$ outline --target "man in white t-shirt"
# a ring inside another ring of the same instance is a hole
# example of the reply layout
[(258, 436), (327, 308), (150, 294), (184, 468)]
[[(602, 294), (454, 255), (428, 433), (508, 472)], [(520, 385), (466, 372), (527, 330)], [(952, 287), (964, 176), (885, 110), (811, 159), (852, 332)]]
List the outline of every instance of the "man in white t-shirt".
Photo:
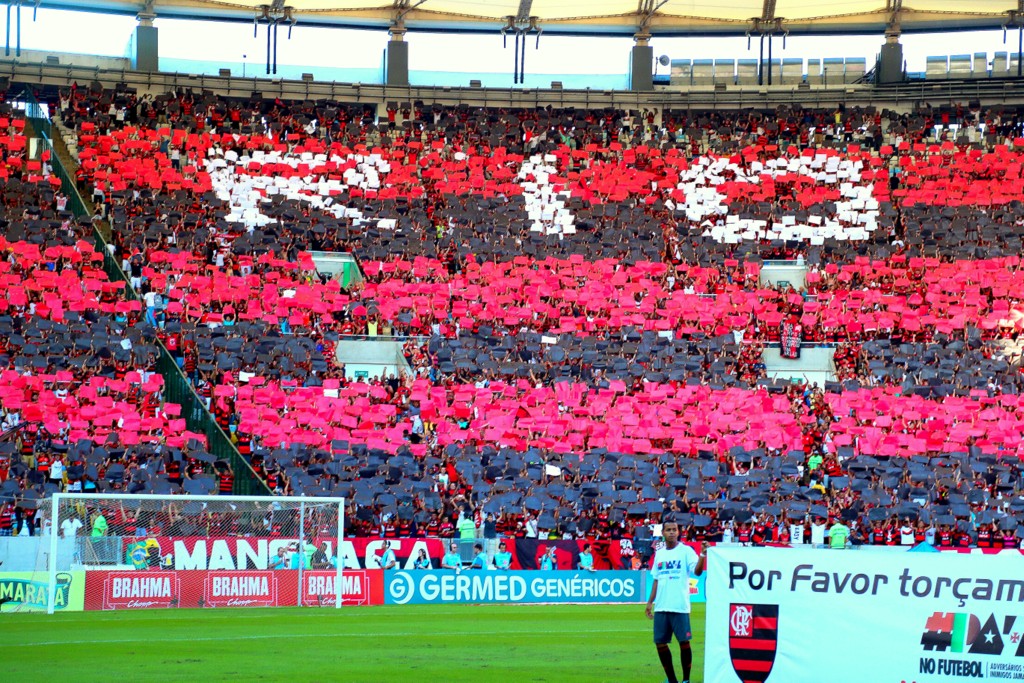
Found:
[(908, 546), (914, 545), (915, 539), (915, 530), (909, 518), (905, 518), (903, 525), (900, 528), (900, 533), (901, 545)]
[(157, 301), (157, 293), (151, 289), (143, 295), (143, 297), (146, 308), (145, 318), (147, 323), (155, 327), (157, 323), (155, 316)]
[(689, 683), (692, 663), (690, 613), (690, 598), (689, 577), (702, 575), (705, 567), (708, 543), (704, 542), (699, 556), (689, 545), (679, 543), (679, 527), (674, 515), (666, 515), (662, 522), (662, 535), (666, 546), (655, 552), (651, 576), (654, 581), (650, 597), (646, 606), (646, 615), (654, 621), (654, 640), (668, 683), (678, 683), (669, 645), (674, 634), (679, 644), (683, 675), (682, 683)]
[(825, 543), (825, 536), (826, 526), (823, 519), (819, 517), (814, 520), (811, 525), (811, 544), (815, 546), (823, 546)]
[(79, 518), (75, 516), (65, 519), (61, 524), (61, 536), (65, 538), (72, 538), (78, 535), (79, 531), (83, 526), (83, 524)]
[(63, 479), (66, 468), (60, 457), (55, 457), (51, 464), (49, 474), (50, 482), (56, 485), (59, 490), (63, 490)]
[(535, 516), (529, 515), (526, 522), (525, 533), (526, 538), (537, 538), (539, 530), (537, 521)]

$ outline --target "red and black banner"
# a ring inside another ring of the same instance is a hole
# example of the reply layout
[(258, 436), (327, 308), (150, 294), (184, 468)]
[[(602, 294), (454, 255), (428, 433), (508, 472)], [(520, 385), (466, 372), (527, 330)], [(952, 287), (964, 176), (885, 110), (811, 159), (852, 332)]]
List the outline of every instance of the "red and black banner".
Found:
[(780, 352), (782, 357), (788, 359), (798, 359), (800, 356), (802, 340), (802, 325), (790, 322), (784, 322), (781, 327), (781, 347)]
[(777, 651), (779, 605), (731, 604), (729, 614), (729, 649), (732, 666), (738, 677), (745, 683), (764, 683), (770, 675)]
[(624, 569), (623, 561), (620, 541), (553, 540), (526, 538), (504, 539), (508, 550), (512, 555), (511, 569), (533, 570), (541, 568), (542, 558), (551, 546), (555, 548), (556, 569), (577, 569), (579, 565), (579, 556), (585, 544), (589, 543), (595, 570)]

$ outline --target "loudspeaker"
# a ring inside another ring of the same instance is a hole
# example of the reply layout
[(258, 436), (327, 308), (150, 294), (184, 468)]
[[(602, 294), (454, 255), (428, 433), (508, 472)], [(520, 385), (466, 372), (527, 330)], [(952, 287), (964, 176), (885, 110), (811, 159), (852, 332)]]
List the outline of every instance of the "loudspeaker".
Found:
[(884, 84), (898, 83), (903, 81), (903, 52), (902, 45), (899, 42), (883, 44), (880, 53), (877, 83)]
[(387, 51), (387, 74), (386, 85), (392, 85), (409, 86), (409, 59), (408, 42), (392, 40), (388, 42)]
[(654, 51), (652, 46), (648, 45), (633, 45), (631, 55), (631, 89), (634, 91), (649, 91), (653, 90), (653, 71), (652, 67), (654, 56)]

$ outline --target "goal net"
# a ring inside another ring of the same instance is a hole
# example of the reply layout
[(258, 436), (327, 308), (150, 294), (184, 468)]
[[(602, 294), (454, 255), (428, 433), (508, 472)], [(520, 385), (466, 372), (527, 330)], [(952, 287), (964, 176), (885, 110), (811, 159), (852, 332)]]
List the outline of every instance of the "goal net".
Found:
[(48, 525), (48, 613), (68, 607), (89, 610), (108, 610), (142, 608), (194, 608), (296, 606), (334, 606), (363, 602), (361, 586), (345, 595), (344, 562), (338, 562), (344, 534), (344, 498), (54, 494), (48, 516), (54, 522)]

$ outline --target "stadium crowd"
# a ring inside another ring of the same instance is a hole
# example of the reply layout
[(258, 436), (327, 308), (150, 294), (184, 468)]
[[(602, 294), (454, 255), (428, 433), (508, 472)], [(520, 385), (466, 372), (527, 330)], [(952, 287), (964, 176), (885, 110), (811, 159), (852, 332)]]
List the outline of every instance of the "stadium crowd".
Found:
[[(1012, 109), (924, 111), (909, 115), (868, 108), (735, 113), (512, 110), (392, 103), (381, 117), (364, 105), (226, 99), (187, 91), (157, 97), (75, 87), (55, 94), (56, 121), (78, 156), (77, 181), (111, 224), (113, 248), (142, 304), (88, 265), (103, 258), (82, 241), (92, 230), (26, 194), (15, 162), (5, 185), (7, 272), (27, 295), (9, 299), (10, 336), (3, 407), (6, 424), (42, 423), (49, 439), (18, 438), (6, 491), (40, 489), (55, 454), (76, 475), (51, 485), (165, 491), (230, 490), (231, 481), (161, 397), (152, 338), (159, 336), (253, 469), (275, 492), (348, 496), (356, 534), (453, 535), (468, 515), (480, 529), (489, 514), (506, 535), (645, 539), (665, 506), (681, 512), (688, 539), (763, 543), (812, 542), (830, 519), (850, 521), (856, 542), (903, 544), (907, 525), (943, 546), (1017, 543), (1024, 534), (1019, 459), (1019, 301), (1022, 164), (1019, 114)], [(783, 323), (801, 325), (804, 344), (835, 344), (836, 381), (820, 386), (766, 378), (762, 349), (780, 340)], [(335, 343), (352, 334), (402, 339), (409, 372), (357, 382), (335, 360)], [(365, 278), (347, 287), (318, 273), (310, 251), (350, 251)], [(808, 265), (806, 290), (760, 284), (763, 262), (781, 257)], [(19, 408), (35, 391), (53, 391), (56, 403)], [(35, 205), (39, 232), (17, 232)], [(58, 199), (40, 171), (40, 197)]]

